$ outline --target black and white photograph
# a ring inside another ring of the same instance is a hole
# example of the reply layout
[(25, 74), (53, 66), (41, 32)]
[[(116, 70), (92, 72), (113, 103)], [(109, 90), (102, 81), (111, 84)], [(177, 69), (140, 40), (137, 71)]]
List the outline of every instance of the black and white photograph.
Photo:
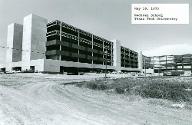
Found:
[(192, 13), (192, 0), (0, 0), (0, 125), (192, 125)]

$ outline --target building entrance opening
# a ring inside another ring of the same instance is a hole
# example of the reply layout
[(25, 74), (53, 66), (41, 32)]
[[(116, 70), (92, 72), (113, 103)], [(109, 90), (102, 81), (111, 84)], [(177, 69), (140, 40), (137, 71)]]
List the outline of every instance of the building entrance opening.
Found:
[(30, 66), (30, 70), (31, 72), (35, 72), (35, 66)]
[(15, 71), (21, 71), (21, 67), (13, 67), (12, 70)]

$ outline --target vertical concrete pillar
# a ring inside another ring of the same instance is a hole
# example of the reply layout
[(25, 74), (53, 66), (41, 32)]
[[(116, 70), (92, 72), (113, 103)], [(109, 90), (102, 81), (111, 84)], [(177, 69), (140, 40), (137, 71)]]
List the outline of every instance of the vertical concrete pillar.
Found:
[[(138, 54), (138, 67), (142, 73), (143, 70), (143, 55), (141, 50)], [(144, 61), (145, 63), (145, 58)]]
[(116, 71), (121, 71), (121, 45), (120, 41), (116, 40), (112, 40), (113, 44), (113, 66), (115, 67)]
[[(80, 39), (80, 32), (79, 34), (80, 31), (78, 29), (78, 47), (79, 47)], [(78, 63), (79, 61), (79, 48), (78, 49)]]
[(113, 66), (113, 42), (111, 48), (111, 54), (110, 52), (111, 56), (111, 66)]
[[(62, 22), (60, 22), (60, 41), (62, 41)], [(59, 56), (59, 60), (61, 61), (61, 53)], [(62, 49), (61, 50), (62, 46), (60, 45), (60, 52)]]
[(23, 51), (22, 56), (22, 70), (29, 70), (31, 65), (30, 66), (30, 61), (32, 60), (43, 59), (45, 58), (46, 44), (46, 38), (47, 26), (46, 28), (47, 23), (47, 19), (40, 17), (36, 15), (31, 14), (25, 17), (24, 16), (23, 25), (23, 43), (22, 47)]
[(167, 55), (165, 56), (166, 58), (166, 71), (167, 69), (167, 63), (168, 65), (167, 60)]
[(6, 71), (11, 71), (12, 69), (12, 62), (17, 62), (21, 61), (22, 53), (22, 42), (23, 30), (23, 26), (21, 24), (11, 23), (13, 24), (8, 25), (7, 42), (6, 59)]
[(91, 39), (92, 37), (91, 41), (92, 43), (91, 50), (92, 48), (91, 52), (92, 50), (91, 54), (92, 58), (91, 67), (92, 72), (94, 72), (94, 69), (93, 71), (94, 68), (93, 67), (94, 63), (93, 65), (94, 61), (94, 57), (92, 56), (94, 56), (93, 51), (93, 44), (94, 46), (93, 38), (93, 34), (91, 34)]
[(182, 70), (184, 70), (184, 59), (182, 54)]
[(104, 44), (104, 39), (102, 43), (103, 48), (103, 52), (104, 52), (103, 56), (104, 62), (103, 60), (103, 65), (107, 65), (104, 63), (106, 63), (106, 59), (105, 50), (106, 50)]

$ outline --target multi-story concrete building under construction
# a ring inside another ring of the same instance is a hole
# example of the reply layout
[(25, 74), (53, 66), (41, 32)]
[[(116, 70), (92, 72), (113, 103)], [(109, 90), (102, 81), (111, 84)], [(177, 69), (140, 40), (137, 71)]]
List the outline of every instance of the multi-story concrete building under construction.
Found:
[(75, 73), (80, 72), (101, 72), (106, 69), (106, 65), (109, 72), (110, 71), (119, 71), (136, 72), (140, 72), (142, 68), (142, 57), (136, 52), (125, 47), (121, 45), (120, 41), (116, 40), (110, 41), (98, 36), (80, 29), (73, 26), (57, 20), (48, 23), (47, 19), (31, 14), (24, 18), (23, 25), (19, 24), (12, 24), (8, 26), (7, 44), (6, 67), (6, 71), (17, 70), (23, 70), (21, 71), (31, 70), (39, 72), (49, 72), (56, 73), (71, 72)]
[(143, 69), (154, 69), (154, 73), (161, 73), (171, 71), (177, 71), (192, 72), (192, 54), (185, 54), (183, 55), (165, 55), (161, 56), (147, 57), (143, 57)]

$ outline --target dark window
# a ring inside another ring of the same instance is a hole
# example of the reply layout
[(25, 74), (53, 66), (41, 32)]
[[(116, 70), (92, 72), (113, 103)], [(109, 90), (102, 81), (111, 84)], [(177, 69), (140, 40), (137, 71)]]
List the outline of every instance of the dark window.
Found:
[(66, 33), (68, 33), (73, 35), (78, 36), (78, 32), (76, 31), (74, 31), (70, 29), (63, 27), (62, 26), (62, 31)]
[(52, 26), (47, 28), (47, 33), (52, 31), (56, 30), (60, 31), (60, 26), (58, 25), (54, 25)]
[(60, 45), (50, 45), (52, 46), (47, 46), (47, 51), (54, 50), (60, 50)]
[(51, 35), (53, 36), (48, 36), (47, 39), (47, 41), (58, 40), (60, 40), (60, 36), (58, 35)]
[(91, 41), (92, 40), (91, 36), (85, 35), (81, 33), (80, 32), (80, 37), (82, 37), (83, 38)]

